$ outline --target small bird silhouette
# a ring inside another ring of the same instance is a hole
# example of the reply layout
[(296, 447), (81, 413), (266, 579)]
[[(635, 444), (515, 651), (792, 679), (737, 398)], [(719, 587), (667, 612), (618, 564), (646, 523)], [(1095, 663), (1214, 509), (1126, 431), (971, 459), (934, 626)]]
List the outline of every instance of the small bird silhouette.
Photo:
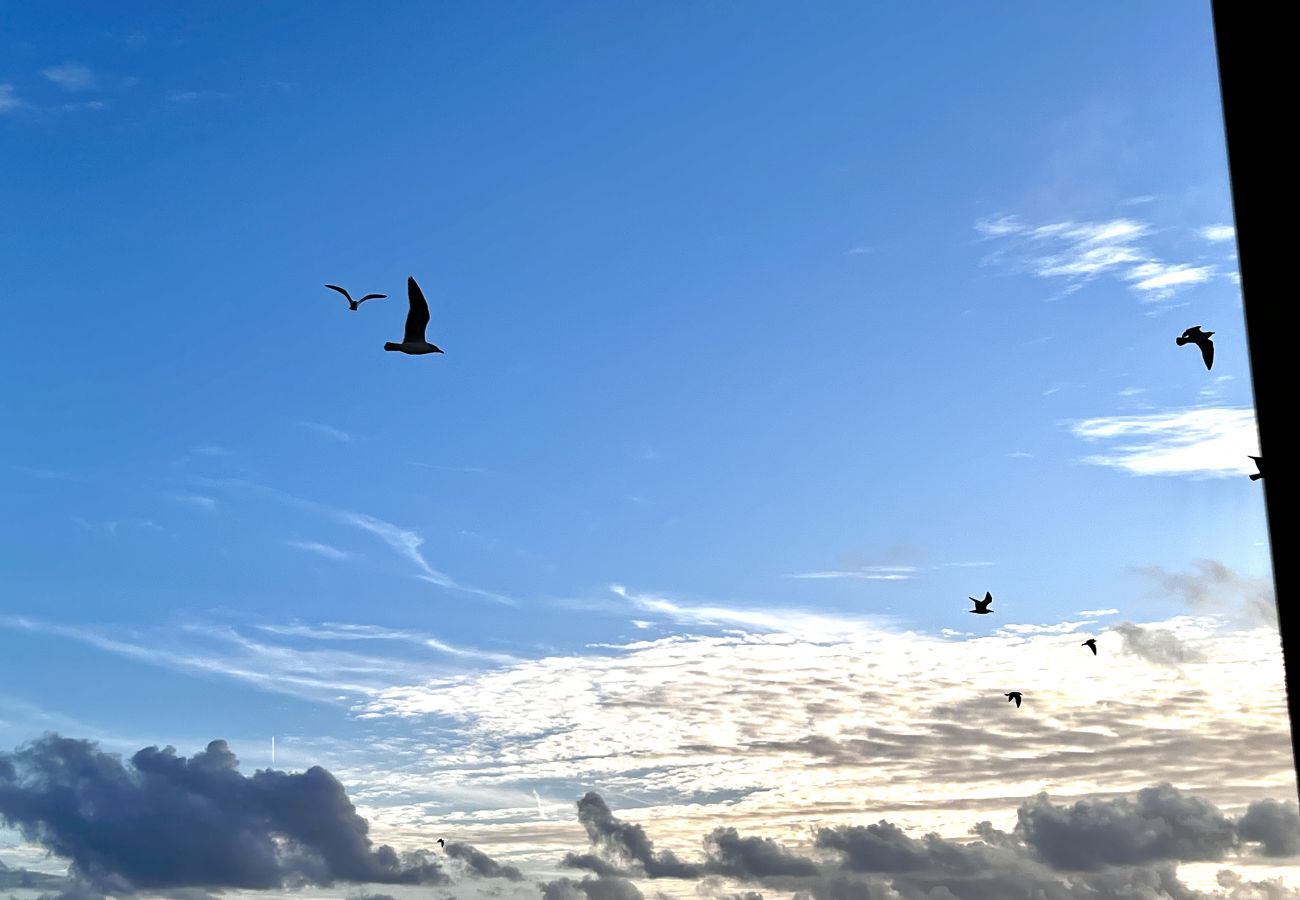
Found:
[(436, 840), (438, 844), (445, 847), (445, 843), (444, 839), (440, 838)]
[(1262, 471), (1262, 457), (1254, 456), (1248, 457), (1255, 461), (1258, 471), (1257, 473), (1251, 474), (1248, 476), (1253, 482), (1264, 477), (1264, 473)]
[(1082, 643), (1082, 646), (1086, 646), (1090, 648), (1094, 656), (1098, 655), (1097, 654), (1096, 639), (1089, 639)]
[(976, 605), (974, 609), (968, 611), (969, 613), (982, 615), (991, 614), (989, 607), (993, 599), (990, 591), (986, 593), (984, 600), (979, 600), (973, 597), (968, 598)]
[(359, 299), (354, 300), (345, 288), (331, 284), (325, 284), (326, 287), (342, 294), (346, 299), (349, 305), (349, 310), (357, 311), (361, 303), (371, 299), (382, 299), (388, 296), (385, 294), (372, 293), (364, 296)]
[(1214, 357), (1214, 346), (1210, 338), (1214, 333), (1203, 331), (1199, 325), (1187, 329), (1181, 336), (1176, 339), (1176, 343), (1180, 346), (1190, 343), (1194, 343), (1200, 348), (1207, 370), (1211, 369)]
[(1022, 692), (1014, 691), (1005, 694), (1009, 702), (1014, 701), (1017, 708), (1020, 708), (1022, 700)]
[(439, 347), (426, 341), (425, 334), (430, 316), (427, 302), (421, 290), (413, 277), (408, 277), (407, 285), (408, 289), (409, 309), (405, 324), (404, 337), (402, 343), (388, 342), (384, 343), (384, 351), (398, 351), (412, 355), (420, 355), (443, 352)]

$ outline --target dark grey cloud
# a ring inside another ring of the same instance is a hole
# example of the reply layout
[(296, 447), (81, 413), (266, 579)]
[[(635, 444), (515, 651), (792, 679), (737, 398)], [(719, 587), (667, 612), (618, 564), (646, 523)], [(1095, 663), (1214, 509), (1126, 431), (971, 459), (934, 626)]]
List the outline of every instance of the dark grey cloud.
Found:
[[(593, 845), (611, 852), (624, 859), (639, 863), (647, 877), (698, 878), (702, 873), (700, 867), (680, 862), (670, 851), (656, 853), (652, 843), (641, 826), (624, 822), (614, 817), (605, 801), (596, 792), (588, 792), (578, 803), (578, 817)], [(584, 857), (566, 857), (566, 864), (573, 865)]]
[(196, 887), (265, 889), (298, 884), (364, 883), (422, 885), (447, 883), (448, 876), (426, 850), (400, 855), (388, 846), (373, 847), (366, 820), (357, 814), (342, 785), (326, 770), (317, 766), (300, 773), (261, 771), (245, 777), (225, 741), (215, 741), (188, 759), (167, 748), (148, 747), (134, 754), (127, 765), (116, 755), (100, 751), (95, 743), (49, 734), (11, 753), (0, 753), (0, 820), (58, 857), (69, 860), (71, 875), (97, 888), (125, 893), (135, 890)]
[(541, 885), (543, 900), (644, 900), (644, 895), (631, 881), (620, 877), (596, 877), (575, 881), (563, 878)]
[(1265, 800), (1252, 803), (1237, 824), (1238, 833), (1242, 841), (1263, 844), (1263, 855), (1271, 857), (1284, 857), (1300, 855), (1300, 807), (1294, 802), (1283, 803), (1275, 800)]
[(1017, 833), (1025, 843), (1052, 867), (1063, 870), (1093, 870), (1108, 866), (1142, 865), (1162, 861), (1213, 861), (1222, 859), (1237, 843), (1235, 824), (1211, 803), (1183, 793), (1167, 783), (1137, 791), (1135, 798), (1081, 800), (1069, 807), (1055, 806), (1045, 793), (1023, 804), (1018, 811)]
[(1124, 652), (1140, 657), (1157, 664), (1170, 665), (1200, 661), (1203, 657), (1170, 630), (1140, 626), (1130, 622), (1122, 622), (1113, 626), (1112, 630), (1121, 635), (1123, 641), (1122, 648)]
[(1220, 561), (1203, 559), (1195, 561), (1193, 572), (1175, 572), (1156, 566), (1139, 567), (1137, 571), (1151, 580), (1159, 593), (1176, 596), (1192, 609), (1201, 610), (1220, 609), (1241, 610), (1250, 618), (1261, 622), (1276, 623), (1276, 603), (1273, 582), (1269, 579), (1242, 575)]
[(502, 878), (513, 881), (523, 881), (523, 874), (514, 866), (500, 864), (488, 855), (469, 844), (458, 842), (452, 842), (445, 845), (445, 855), (463, 861), (471, 873), (478, 876), (490, 878)]
[[(1228, 869), (1220, 876), (1221, 892), (1193, 891), (1178, 878), (1177, 866), (1184, 862), (1221, 860), (1252, 842), (1277, 856), (1294, 845), (1300, 825), (1300, 810), (1273, 801), (1253, 804), (1238, 823), (1209, 802), (1162, 783), (1129, 796), (1056, 804), (1045, 794), (1022, 802), (1015, 831), (1004, 832), (983, 821), (972, 829), (973, 840), (956, 842), (932, 833), (917, 837), (889, 822), (818, 829), (808, 856), (768, 838), (745, 837), (732, 828), (715, 828), (703, 841), (704, 856), (698, 861), (674, 860), (676, 871), (695, 873), (645, 876), (696, 880), (696, 894), (722, 900), (763, 900), (757, 887), (801, 900), (1099, 900), (1122, 897), (1134, 900), (1300, 900), (1300, 893), (1277, 882), (1246, 882)], [(611, 851), (627, 861), (663, 860), (642, 828), (620, 821), (596, 794), (588, 794), (578, 805), (597, 853), (587, 855), (598, 863)], [(607, 874), (575, 882), (565, 878), (544, 886), (544, 900), (640, 900), (640, 893), (625, 876)]]
[(68, 881), (65, 877), (19, 868), (9, 867), (0, 860), (0, 889), (15, 889), (44, 890), (60, 888)]
[(716, 828), (707, 838), (706, 844), (709, 860), (706, 867), (710, 872), (747, 880), (775, 876), (810, 876), (817, 873), (819, 867), (813, 861), (788, 851), (769, 838), (741, 837), (734, 827)]

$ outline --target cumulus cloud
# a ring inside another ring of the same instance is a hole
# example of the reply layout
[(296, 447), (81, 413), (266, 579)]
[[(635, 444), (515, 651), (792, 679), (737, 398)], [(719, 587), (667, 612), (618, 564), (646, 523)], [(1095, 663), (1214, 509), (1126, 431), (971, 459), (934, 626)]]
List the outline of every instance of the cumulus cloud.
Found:
[(1105, 452), (1085, 457), (1084, 462), (1119, 469), (1133, 475), (1176, 475), (1198, 477), (1232, 477), (1249, 474), (1255, 470), (1249, 455), (1257, 452), (1258, 440), (1254, 412), (1247, 408), (1199, 407), (1191, 409), (1142, 415), (1101, 417), (1076, 422), (1071, 427), (1073, 434), (1085, 441), (1110, 445)]
[(117, 891), (196, 887), (265, 889), (294, 884), (332, 884), (338, 882), (422, 885), (447, 883), (449, 877), (425, 850), (400, 855), (389, 846), (374, 847), (366, 820), (357, 814), (342, 785), (326, 770), (317, 766), (299, 774), (263, 770), (246, 777), (224, 741), (214, 741), (188, 759), (167, 748), (148, 747), (135, 753), (126, 765), (118, 756), (101, 751), (95, 743), (49, 734), (10, 753), (0, 753), (0, 820), (54, 855), (69, 861), (71, 874), (91, 885)]
[(461, 842), (448, 842), (444, 848), (447, 856), (461, 861), (472, 875), (488, 878), (500, 878), (511, 881), (523, 881), (523, 876), (519, 869), (510, 865), (502, 865), (482, 851), (469, 844)]
[(1295, 802), (1289, 801), (1285, 803), (1270, 799), (1252, 803), (1238, 823), (1238, 832), (1242, 841), (1261, 843), (1263, 855), (1271, 857), (1290, 857), (1300, 855), (1300, 809)]
[[(696, 894), (733, 900), (763, 896), (754, 887), (821, 900), (941, 900), (1004, 900), (1015, 897), (1061, 900), (1126, 896), (1170, 900), (1242, 900), (1249, 896), (1296, 898), (1299, 894), (1275, 882), (1275, 893), (1249, 894), (1260, 887), (1225, 869), (1218, 879), (1225, 892), (1198, 894), (1178, 879), (1178, 864), (1239, 858), (1240, 841), (1257, 841), (1281, 850), (1300, 838), (1300, 823), (1274, 812), (1278, 804), (1258, 803), (1238, 822), (1206, 800), (1162, 783), (1128, 796), (1088, 798), (1061, 805), (1042, 793), (1020, 804), (1014, 831), (1004, 832), (983, 821), (968, 831), (972, 837), (957, 840), (934, 833), (914, 835), (890, 820), (817, 828), (811, 846), (796, 850), (768, 837), (743, 835), (732, 826), (715, 826), (703, 840), (703, 852), (697, 859), (625, 871), (606, 859), (604, 871), (579, 883), (565, 878), (544, 887), (549, 898), (641, 897), (631, 879), (696, 881)], [(612, 853), (620, 862), (662, 859), (641, 827), (613, 815), (598, 794), (589, 793), (577, 805), (585, 825), (598, 810), (599, 828), (587, 828), (596, 861)]]
[(1166, 300), (1182, 288), (1209, 280), (1214, 274), (1214, 267), (1186, 263), (1166, 263), (1146, 247), (1154, 229), (1147, 223), (1127, 218), (1093, 221), (1064, 221), (1035, 225), (1026, 224), (1013, 215), (976, 221), (975, 228), (983, 240), (999, 241), (999, 249), (985, 259), (985, 263), (996, 263), (1043, 278), (1064, 280), (1067, 294), (1102, 276), (1111, 276), (1128, 285), (1144, 302)]

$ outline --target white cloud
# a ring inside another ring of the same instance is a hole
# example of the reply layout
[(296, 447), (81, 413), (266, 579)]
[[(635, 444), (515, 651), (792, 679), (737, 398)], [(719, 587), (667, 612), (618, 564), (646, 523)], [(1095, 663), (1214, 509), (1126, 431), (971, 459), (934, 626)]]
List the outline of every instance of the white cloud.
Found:
[[(1150, 624), (1189, 648), (1189, 660), (1179, 668), (1123, 651), (1124, 636), (1111, 628), (1079, 631), (1087, 623), (1013, 623), (996, 634), (971, 638), (951, 629), (942, 637), (883, 628), (867, 620), (719, 608), (704, 612), (673, 604), (678, 616), (736, 627), (729, 635), (677, 635), (605, 648), (597, 655), (562, 654), (381, 691), (356, 709), (364, 719), (440, 729), (436, 761), (420, 763), (413, 748), (406, 779), (426, 780), (419, 791), (387, 779), (382, 789), (403, 792), (409, 805), (450, 785), (516, 793), (546, 782), (606, 787), (644, 802), (647, 818), (681, 824), (726, 816), (729, 825), (792, 832), (860, 817), (862, 798), (869, 797), (873, 818), (902, 812), (915, 826), (943, 830), (976, 815), (1014, 823), (1013, 797), (1033, 795), (1045, 785), (1064, 796), (1135, 789), (1157, 779), (1197, 785), (1232, 802), (1293, 789), (1280, 655), (1274, 629), (1230, 629), (1209, 618), (1180, 617)], [(502, 850), (525, 852), (535, 834), (513, 836), (505, 815), (479, 809), (474, 823), (498, 822)], [(1009, 708), (1002, 692), (1023, 690), (1026, 711)], [(1100, 658), (1078, 645), (1086, 636), (1098, 638)]]
[(791, 574), (785, 577), (797, 579), (820, 580), (836, 580), (841, 579), (879, 581), (899, 581), (911, 579), (917, 571), (915, 566), (866, 566), (847, 570), (837, 570), (815, 571)]
[(299, 425), (312, 431), (318, 434), (336, 441), (345, 443), (353, 440), (352, 435), (345, 431), (329, 424), (306, 421), (299, 421)]
[(1185, 264), (1169, 265), (1152, 261), (1138, 266), (1126, 273), (1124, 278), (1133, 283), (1134, 288), (1149, 296), (1145, 299), (1156, 300), (1170, 297), (1178, 287), (1206, 282), (1214, 273), (1213, 267), (1203, 266), (1193, 266)]
[(1119, 614), (1119, 610), (1114, 608), (1106, 608), (1108, 609), (1087, 610), (1079, 611), (1077, 615), (1091, 618), (1115, 615)]
[(188, 493), (176, 493), (169, 496), (173, 501), (186, 504), (194, 507), (210, 511), (216, 509), (217, 503), (215, 499), (211, 497), (203, 495)]
[(289, 546), (331, 559), (340, 561), (350, 559), (351, 554), (343, 550), (324, 543), (312, 541), (290, 540), (285, 542)]
[(1112, 447), (1107, 452), (1085, 457), (1084, 462), (1121, 469), (1135, 475), (1185, 475), (1207, 477), (1228, 477), (1252, 473), (1253, 464), (1248, 455), (1257, 454), (1258, 440), (1253, 409), (1243, 408), (1202, 407), (1187, 410), (1132, 416), (1099, 417), (1074, 423), (1071, 429), (1075, 435), (1087, 441), (1108, 443)]
[(166, 97), (169, 102), (179, 104), (189, 104), (207, 100), (225, 99), (228, 95), (219, 91), (195, 90), (172, 90), (167, 93)]
[(1162, 262), (1145, 244), (1154, 234), (1148, 223), (1127, 218), (1082, 222), (1068, 220), (1033, 226), (1024, 225), (1015, 217), (1005, 216), (998, 219), (986, 219), (975, 222), (975, 230), (986, 240), (999, 240), (1004, 245), (984, 262), (1009, 262), (1015, 270), (1026, 271), (1038, 277), (1066, 280), (1065, 296), (1072, 293), (1088, 282), (1106, 274), (1127, 283), (1144, 301), (1166, 300), (1180, 289), (1208, 280), (1214, 273), (1214, 267)]
[(1219, 224), (1214, 224), (1200, 229), (1199, 233), (1206, 241), (1216, 242), (1231, 241), (1235, 239), (1235, 228), (1233, 225)]
[(16, 90), (11, 83), (0, 83), (0, 114), (12, 111), (21, 108), (26, 104), (17, 96)]
[(89, 67), (79, 63), (70, 62), (60, 65), (44, 68), (41, 73), (45, 78), (64, 90), (71, 92), (76, 92), (94, 89), (99, 82), (95, 72)]

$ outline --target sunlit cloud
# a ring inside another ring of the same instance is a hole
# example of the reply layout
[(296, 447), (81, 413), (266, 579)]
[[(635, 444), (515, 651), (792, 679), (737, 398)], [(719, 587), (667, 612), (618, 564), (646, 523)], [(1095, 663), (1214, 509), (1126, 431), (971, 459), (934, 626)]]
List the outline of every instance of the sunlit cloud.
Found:
[(836, 580), (901, 581), (910, 579), (918, 570), (913, 566), (869, 566), (846, 570), (835, 570), (815, 571), (791, 574), (785, 577), (797, 579), (818, 580)]
[(1075, 436), (1089, 442), (1109, 444), (1110, 450), (1085, 457), (1084, 462), (1120, 469), (1134, 475), (1181, 475), (1201, 477), (1230, 477), (1254, 472), (1249, 455), (1257, 452), (1258, 442), (1254, 413), (1250, 408), (1201, 407), (1186, 410), (1145, 415), (1100, 417), (1074, 423), (1070, 428)]

